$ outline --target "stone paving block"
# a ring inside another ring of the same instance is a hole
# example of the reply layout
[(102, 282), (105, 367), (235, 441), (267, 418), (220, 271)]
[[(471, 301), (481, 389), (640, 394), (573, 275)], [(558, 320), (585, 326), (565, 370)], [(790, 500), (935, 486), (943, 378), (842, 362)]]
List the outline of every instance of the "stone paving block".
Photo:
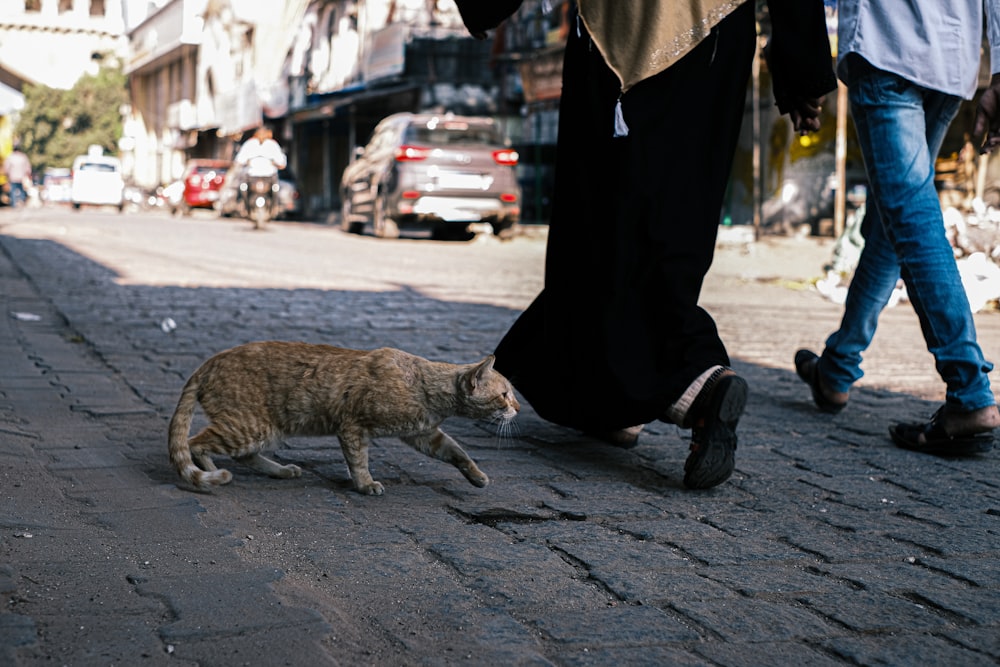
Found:
[(768, 597), (778, 595), (790, 596), (811, 593), (833, 593), (852, 590), (849, 585), (831, 576), (827, 576), (812, 566), (799, 563), (791, 564), (779, 564), (767, 562), (755, 563), (750, 562), (729, 566), (712, 567), (698, 572), (708, 580), (719, 583), (731, 590), (748, 597)]
[(668, 518), (661, 521), (622, 522), (619, 526), (630, 532), (647, 535), (660, 542), (676, 546), (683, 544), (684, 554), (707, 565), (716, 566), (750, 562), (758, 560), (790, 560), (803, 559), (803, 553), (778, 540), (761, 535), (756, 531), (737, 536), (729, 534), (713, 526), (698, 521)]
[(810, 667), (843, 667), (844, 662), (817, 650), (811, 646), (802, 643), (784, 642), (763, 642), (749, 641), (728, 643), (716, 641), (707, 641), (694, 647), (692, 651), (710, 660), (710, 664), (722, 667), (773, 667), (780, 665)]
[(352, 585), (397, 587), (401, 589), (415, 587), (421, 590), (433, 590), (437, 584), (448, 588), (457, 586), (455, 574), (448, 564), (439, 562), (416, 545), (412, 545), (407, 549), (388, 549), (395, 544), (391, 542), (361, 545), (349, 544), (331, 545), (327, 550), (321, 547), (309, 553), (310, 560), (333, 581), (350, 581)]
[(37, 556), (30, 562), (22, 562), (16, 573), (17, 596), (10, 603), (10, 610), (27, 612), (37, 619), (48, 614), (71, 626), (85, 624), (89, 618), (119, 614), (155, 620), (161, 617), (164, 608), (156, 599), (139, 597), (128, 582), (127, 572), (139, 566), (119, 545), (102, 546), (78, 560), (64, 560), (65, 546), (74, 537), (81, 535), (81, 531), (63, 531), (57, 535), (41, 532), (32, 539), (18, 541), (18, 554)]
[(889, 593), (905, 593), (949, 586), (963, 588), (967, 586), (967, 579), (925, 565), (925, 556), (918, 559), (886, 562), (836, 564), (820, 564), (817, 569), (830, 578), (843, 581), (872, 592)]
[(502, 522), (523, 522), (529, 525), (531, 521), (549, 519), (559, 517), (559, 513), (546, 506), (550, 502), (554, 501), (559, 497), (544, 480), (519, 478), (491, 484), (492, 490), (484, 494), (472, 489), (455, 491), (456, 501), (448, 504), (454, 509), (473, 521), (487, 525), (495, 525)]
[(8, 425), (0, 422), (0, 467), (6, 466), (15, 467), (22, 463), (34, 454), (33, 444), (37, 442), (38, 436), (34, 433), (23, 431), (13, 425)]
[(946, 613), (966, 618), (980, 626), (994, 626), (1000, 633), (1000, 590), (987, 590), (975, 588), (951, 587), (938, 587), (916, 591), (916, 598), (923, 601)]
[(131, 511), (143, 509), (177, 507), (185, 507), (195, 515), (204, 512), (195, 494), (180, 491), (172, 484), (150, 484), (144, 487), (100, 489), (86, 489), (70, 488), (65, 491), (66, 497), (82, 503), (86, 508), (124, 510)]
[(165, 642), (177, 644), (217, 637), (264, 635), (284, 629), (295, 629), (305, 634), (329, 632), (329, 627), (320, 615), (312, 610), (284, 605), (272, 592), (271, 585), (281, 578), (281, 573), (273, 568), (256, 568), (237, 578), (230, 575), (209, 573), (184, 576), (152, 577), (136, 584), (137, 593), (165, 602), (175, 616), (175, 620), (160, 627), (160, 636)]
[(505, 491), (513, 483), (528, 479), (541, 483), (552, 481), (565, 481), (570, 477), (565, 471), (548, 465), (531, 450), (504, 446), (496, 447), (474, 440), (465, 439), (461, 444), (484, 472), (488, 474), (493, 483), (501, 486)]
[(865, 591), (855, 591), (847, 594), (808, 594), (797, 598), (819, 614), (854, 631), (868, 633), (915, 632), (935, 632), (955, 626), (953, 621), (930, 606), (904, 598)]
[(649, 519), (664, 517), (665, 511), (662, 507), (664, 500), (662, 495), (648, 492), (626, 482), (605, 482), (597, 479), (582, 481), (565, 482), (561, 481), (553, 482), (550, 487), (563, 497), (547, 505), (553, 510), (573, 515), (614, 518)]
[(19, 651), (33, 647), (37, 645), (37, 629), (34, 621), (31, 617), (14, 613), (8, 613), (0, 612), (0, 663), (7, 665), (17, 665), (17, 655)]
[(370, 610), (371, 614), (383, 629), (402, 645), (405, 656), (423, 656), (403, 659), (404, 661), (422, 665), (459, 664), (472, 665), (552, 665), (542, 654), (540, 643), (534, 633), (501, 611), (482, 607), (473, 600), (460, 595), (446, 594), (433, 599), (434, 614), (429, 614), (426, 600), (406, 600), (392, 607)]
[(997, 665), (995, 658), (953, 644), (939, 637), (926, 634), (901, 633), (888, 635), (855, 637), (837, 637), (821, 643), (823, 647), (853, 664), (866, 665), (883, 665), (887, 667), (909, 667), (913, 665), (933, 665), (971, 667), (984, 667)]
[(657, 571), (655, 563), (645, 567), (619, 568), (612, 560), (592, 569), (589, 573), (594, 580), (598, 581), (620, 600), (629, 603), (638, 603), (663, 607), (676, 600), (713, 600), (733, 597), (734, 593), (722, 585), (716, 583), (693, 570), (672, 569), (668, 571)]
[[(239, 665), (268, 665), (293, 667), (304, 666), (320, 667), (344, 664), (343, 657), (337, 650), (337, 645), (327, 647), (323, 645), (327, 629), (321, 624), (311, 626), (275, 627), (263, 631), (245, 632), (235, 636), (224, 636), (189, 638), (164, 638), (162, 652), (170, 658), (170, 666), (178, 663), (210, 667), (225, 667)], [(349, 657), (363, 659), (348, 652)]]
[[(45, 423), (43, 416), (27, 424), (25, 428), (30, 428), (40, 434), (39, 440), (32, 447), (38, 452), (44, 454), (51, 450), (60, 450), (71, 449), (75, 447), (105, 447), (109, 445), (105, 429), (96, 423), (90, 423), (80, 420), (74, 420), (70, 417), (59, 416), (56, 423)], [(49, 409), (48, 416), (53, 419), (53, 413)]]
[(128, 461), (124, 456), (120, 446), (104, 446), (80, 445), (75, 447), (57, 448), (50, 448), (46, 450), (51, 459), (48, 468), (54, 471), (78, 470), (98, 468), (114, 468), (128, 465)]
[[(977, 489), (973, 489), (977, 499), (964, 508), (950, 503), (943, 506), (934, 506), (924, 503), (909, 505), (899, 510), (899, 514), (904, 517), (922, 523), (930, 530), (934, 530), (939, 527), (946, 528), (960, 528), (972, 530), (981, 530), (986, 518), (985, 524), (994, 523), (996, 532), (1000, 532), (1000, 498), (991, 499), (987, 497)], [(992, 522), (988, 521), (991, 517), (995, 518)]]
[(933, 556), (925, 556), (920, 559), (920, 564), (946, 575), (982, 588), (1000, 588), (1000, 559), (995, 555), (988, 555), (980, 558), (941, 558)]
[(81, 469), (68, 469), (55, 471), (59, 477), (67, 480), (77, 488), (86, 491), (107, 490), (133, 488), (148, 488), (151, 482), (138, 465), (119, 465), (115, 466)]
[[(133, 539), (143, 544), (147, 552), (155, 553), (159, 548), (192, 540), (202, 540), (209, 537), (198, 519), (198, 512), (202, 511), (197, 502), (192, 500), (185, 503), (176, 503), (172, 506), (135, 509), (115, 508), (103, 508), (93, 513), (84, 511), (82, 514), (96, 524), (111, 531), (121, 539)], [(220, 533), (211, 537), (220, 537), (226, 533)]]
[(581, 573), (568, 574), (565, 570), (524, 565), (518, 572), (505, 571), (501, 572), (485, 571), (477, 576), (464, 579), (467, 586), (483, 600), (506, 609), (520, 618), (544, 615), (551, 610), (555, 600), (561, 610), (567, 612), (577, 610), (584, 611), (616, 604), (618, 599), (600, 582)]
[(726, 599), (719, 600), (695, 601), (670, 601), (670, 608), (683, 615), (710, 636), (717, 636), (727, 641), (736, 642), (756, 641), (763, 642), (783, 642), (804, 639), (826, 638), (840, 634), (839, 626), (827, 622), (801, 606), (758, 599)]
[(603, 667), (609, 665), (627, 665), (631, 667), (705, 667), (705, 659), (679, 649), (652, 646), (650, 647), (601, 647), (593, 648), (567, 647), (560, 651), (557, 658), (558, 664), (570, 667)]
[(522, 542), (513, 542), (501, 534), (468, 533), (463, 536), (456, 536), (444, 541), (422, 543), (425, 548), (464, 576), (474, 577), (489, 573), (503, 573), (528, 577), (537, 571), (555, 571), (572, 578), (574, 569), (545, 545)]
[[(683, 567), (689, 564), (687, 556), (676, 548), (662, 545), (652, 541), (641, 540), (627, 534), (588, 523), (584, 524), (568, 524), (566, 531), (561, 535), (551, 535), (545, 539), (545, 543), (551, 548), (557, 549), (590, 570), (607, 568), (610, 562), (624, 569), (640, 568), (656, 570)], [(572, 530), (578, 525), (580, 529)]]
[(875, 560), (904, 561), (908, 558), (919, 557), (922, 553), (922, 549), (909, 543), (898, 541), (874, 531), (863, 531), (855, 532), (833, 529), (817, 534), (804, 534), (790, 535), (786, 538), (790, 544), (808, 553), (813, 554), (830, 563), (845, 563)]
[(533, 625), (558, 645), (565, 645), (570, 648), (578, 646), (591, 648), (630, 647), (662, 647), (674, 644), (700, 640), (700, 634), (681, 619), (670, 613), (653, 607), (622, 605), (613, 607), (594, 608), (590, 610), (564, 612), (553, 609), (547, 614), (532, 620)]
[(972, 531), (965, 528), (940, 528), (929, 530), (925, 527), (914, 527), (907, 530), (896, 528), (887, 531), (887, 537), (902, 542), (908, 542), (923, 550), (945, 558), (992, 554), (1000, 554), (1000, 534), (980, 530)]
[(977, 654), (991, 657), (995, 662), (1000, 663), (1000, 627), (989, 627), (985, 628), (958, 628), (941, 633), (941, 637), (958, 644)]

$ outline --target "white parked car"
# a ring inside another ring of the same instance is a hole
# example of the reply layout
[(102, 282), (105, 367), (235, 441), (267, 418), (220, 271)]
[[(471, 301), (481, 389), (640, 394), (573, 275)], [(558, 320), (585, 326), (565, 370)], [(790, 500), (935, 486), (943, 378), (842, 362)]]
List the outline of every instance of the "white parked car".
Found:
[(81, 205), (101, 205), (114, 206), (121, 211), (124, 206), (124, 186), (121, 161), (117, 158), (103, 155), (92, 150), (88, 155), (76, 157), (73, 164), (70, 202), (74, 209), (79, 209)]

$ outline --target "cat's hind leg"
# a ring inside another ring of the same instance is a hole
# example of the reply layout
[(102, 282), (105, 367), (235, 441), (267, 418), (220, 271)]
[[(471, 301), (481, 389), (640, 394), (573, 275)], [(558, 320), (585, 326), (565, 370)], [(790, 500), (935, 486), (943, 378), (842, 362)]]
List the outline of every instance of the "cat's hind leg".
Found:
[(282, 465), (258, 453), (253, 453), (243, 456), (233, 457), (236, 461), (266, 475), (274, 478), (287, 479), (300, 477), (302, 473), (299, 466), (292, 464)]
[(489, 484), (489, 477), (480, 470), (476, 464), (456, 441), (438, 428), (428, 432), (404, 436), (402, 440), (424, 454), (447, 462), (458, 468), (470, 483), (481, 488)]
[(221, 485), (228, 484), (232, 479), (232, 474), (227, 470), (217, 468), (211, 457), (212, 453), (225, 453), (227, 449), (222, 438), (210, 425), (188, 441), (191, 458), (201, 471), (192, 471), (192, 483), (201, 488), (212, 485)]
[(373, 479), (370, 473), (368, 455), (369, 441), (361, 435), (341, 432), (338, 437), (340, 442), (342, 451), (349, 469), (354, 487), (358, 492), (369, 495), (382, 495), (385, 487), (379, 482)]

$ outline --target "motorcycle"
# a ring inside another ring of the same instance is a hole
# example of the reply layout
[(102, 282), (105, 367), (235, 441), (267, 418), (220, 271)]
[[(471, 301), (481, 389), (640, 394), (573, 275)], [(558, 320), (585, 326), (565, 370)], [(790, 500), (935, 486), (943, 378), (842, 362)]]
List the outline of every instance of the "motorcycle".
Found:
[(279, 204), (279, 185), (277, 171), (273, 164), (268, 159), (266, 166), (253, 164), (255, 159), (250, 162), (244, 171), (239, 186), (242, 203), (241, 212), (254, 223), (254, 229), (262, 229), (273, 219), (277, 216)]

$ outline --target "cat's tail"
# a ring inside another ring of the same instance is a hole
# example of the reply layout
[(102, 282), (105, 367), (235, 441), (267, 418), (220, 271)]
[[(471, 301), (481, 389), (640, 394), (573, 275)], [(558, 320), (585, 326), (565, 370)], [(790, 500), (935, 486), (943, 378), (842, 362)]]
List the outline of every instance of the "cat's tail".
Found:
[(221, 469), (204, 470), (196, 465), (193, 460), (190, 445), (189, 434), (197, 401), (198, 383), (195, 376), (189, 379), (182, 392), (168, 428), (168, 445), (169, 459), (181, 477), (190, 484), (200, 489), (207, 489), (211, 487), (229, 483), (233, 476), (229, 471)]

